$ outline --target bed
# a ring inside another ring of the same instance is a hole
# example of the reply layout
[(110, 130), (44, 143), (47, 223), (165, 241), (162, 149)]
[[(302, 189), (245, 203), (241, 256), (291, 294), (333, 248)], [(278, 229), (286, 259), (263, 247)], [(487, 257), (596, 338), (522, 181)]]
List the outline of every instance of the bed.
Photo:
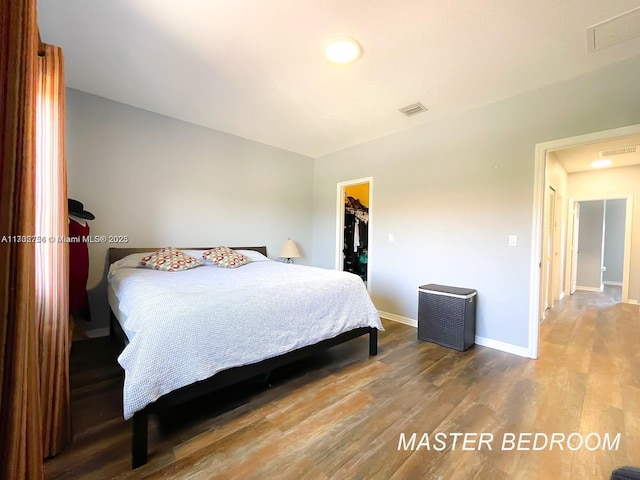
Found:
[[(349, 273), (296, 265), (288, 265), (267, 259), (265, 247), (232, 247), (250, 258), (250, 262), (238, 268), (223, 268), (208, 264), (183, 272), (164, 272), (137, 267), (139, 260), (158, 248), (109, 248), (108, 298), (111, 311), (110, 331), (113, 337), (119, 338), (124, 347), (117, 360), (125, 371), (123, 406), (125, 419), (132, 418), (132, 468), (146, 464), (148, 453), (148, 415), (271, 371), (318, 351), (369, 334), (369, 355), (377, 355), (377, 332), (382, 329), (379, 317), (360, 278)], [(207, 248), (186, 248), (181, 250), (195, 257)]]

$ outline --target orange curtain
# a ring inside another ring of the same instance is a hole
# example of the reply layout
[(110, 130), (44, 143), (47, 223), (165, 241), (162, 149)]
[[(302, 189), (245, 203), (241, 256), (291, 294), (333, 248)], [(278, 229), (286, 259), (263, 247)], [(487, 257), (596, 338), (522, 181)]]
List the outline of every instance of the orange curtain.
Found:
[(64, 112), (65, 102), (63, 54), (61, 48), (44, 44), (39, 48), (36, 102), (36, 237), (42, 237), (48, 240), (35, 243), (36, 272), (35, 311), (38, 331), (40, 368), (40, 390), (42, 410), (44, 456), (49, 457), (58, 454), (71, 439), (69, 380), (69, 304), (68, 296), (69, 274), (69, 261), (68, 244), (57, 240), (68, 235), (67, 191), (66, 164), (64, 154)]
[(68, 364), (68, 257), (66, 244), (50, 242), (48, 238), (67, 235), (66, 186), (66, 168), (64, 160), (64, 91), (62, 53), (57, 47), (43, 46), (44, 57), (38, 57), (39, 37), (37, 25), (36, 0), (3, 0), (0, 4), (0, 150), (0, 450), (0, 478), (38, 479), (43, 477), (43, 457), (56, 454), (70, 439)]
[(39, 369), (36, 324), (34, 320), (35, 304), (35, 258), (34, 243), (20, 242), (23, 236), (35, 235), (35, 182), (34, 178), (35, 146), (34, 142), (38, 32), (36, 20), (36, 0), (3, 0), (0, 4), (0, 158), (0, 406), (0, 451), (3, 457), (0, 463), (0, 478), (21, 478), (37, 479), (42, 477), (42, 429), (39, 387)]

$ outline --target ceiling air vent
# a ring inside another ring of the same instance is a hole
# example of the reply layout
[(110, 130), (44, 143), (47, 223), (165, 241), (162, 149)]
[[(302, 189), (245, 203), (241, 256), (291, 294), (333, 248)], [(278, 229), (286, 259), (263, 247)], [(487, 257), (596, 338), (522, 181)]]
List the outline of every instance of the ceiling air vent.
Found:
[(627, 146), (615, 148), (604, 150), (599, 152), (601, 158), (611, 157), (612, 156), (626, 154), (631, 153), (635, 153), (637, 149), (637, 146)]
[(592, 53), (639, 36), (640, 36), (640, 7), (632, 10), (587, 28), (587, 52)]
[(399, 109), (400, 112), (407, 116), (412, 116), (426, 111), (429, 110), (420, 103), (415, 103)]

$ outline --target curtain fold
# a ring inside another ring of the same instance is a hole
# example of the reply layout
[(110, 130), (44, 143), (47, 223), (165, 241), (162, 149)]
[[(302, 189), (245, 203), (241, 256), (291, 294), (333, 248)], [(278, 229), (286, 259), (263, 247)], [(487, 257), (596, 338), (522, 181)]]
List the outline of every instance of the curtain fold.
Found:
[(38, 57), (39, 39), (36, 0), (3, 0), (0, 4), (0, 130), (0, 453), (0, 478), (38, 479), (43, 477), (43, 457), (58, 453), (71, 437), (69, 403), (68, 364), (69, 348), (68, 325), (68, 244), (49, 240), (67, 235), (66, 170), (64, 155), (64, 89), (62, 52), (58, 47), (44, 46), (44, 57)]
[(39, 387), (39, 369), (36, 324), (34, 320), (35, 264), (34, 243), (20, 242), (23, 236), (35, 235), (35, 183), (34, 179), (35, 159), (35, 113), (38, 34), (36, 19), (36, 0), (3, 0), (0, 5), (0, 105), (0, 240), (0, 277), (0, 451), (3, 457), (0, 463), (0, 478), (42, 478), (43, 472), (42, 430)]
[(64, 64), (62, 50), (56, 46), (41, 44), (39, 48), (36, 101), (36, 236), (46, 238), (47, 242), (37, 242), (35, 246), (36, 272), (35, 315), (38, 332), (40, 371), (40, 387), (43, 434), (43, 455), (49, 457), (58, 454), (71, 439), (69, 376), (69, 302), (68, 298), (69, 272), (69, 245), (59, 239), (68, 236), (67, 185), (64, 140), (65, 115)]

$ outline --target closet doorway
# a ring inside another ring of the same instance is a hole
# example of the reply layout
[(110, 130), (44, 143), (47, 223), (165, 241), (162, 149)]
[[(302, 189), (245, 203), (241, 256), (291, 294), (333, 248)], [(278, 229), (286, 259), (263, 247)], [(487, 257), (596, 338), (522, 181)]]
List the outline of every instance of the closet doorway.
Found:
[(566, 267), (570, 275), (567, 281), (571, 295), (577, 290), (602, 292), (607, 284), (620, 290), (617, 296), (626, 304), (629, 300), (629, 284), (631, 265), (631, 234), (633, 226), (632, 208), (633, 202), (633, 195), (612, 195), (607, 198), (592, 198), (570, 199), (569, 205), (574, 217), (569, 220), (573, 225), (574, 231), (570, 237), (571, 243), (570, 247), (575, 254), (568, 260), (572, 263)]
[(372, 177), (368, 177), (344, 182), (337, 183), (336, 242), (336, 269), (353, 273), (361, 277), (369, 291), (371, 282), (371, 245), (369, 241), (371, 230), (372, 182)]

